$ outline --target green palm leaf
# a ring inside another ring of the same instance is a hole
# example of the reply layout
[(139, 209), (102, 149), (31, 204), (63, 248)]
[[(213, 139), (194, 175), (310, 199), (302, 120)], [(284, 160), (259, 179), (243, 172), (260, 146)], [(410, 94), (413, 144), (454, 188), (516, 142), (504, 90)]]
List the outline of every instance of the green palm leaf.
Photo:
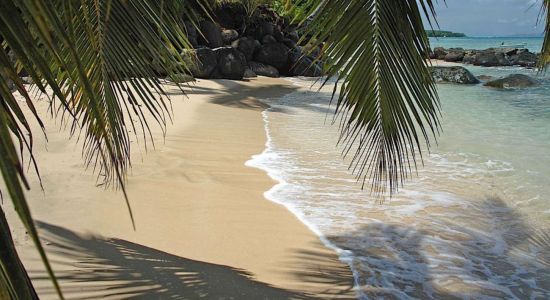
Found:
[(425, 144), (430, 148), (430, 140), (436, 137), (439, 126), (439, 101), (434, 83), (428, 71), (428, 64), (423, 58), (430, 48), (421, 17), (422, 12), (431, 18), (433, 11), (433, 1), (420, 1), (420, 7), (416, 0), (336, 0), (332, 1), (310, 0), (301, 3), (315, 12), (307, 27), (313, 46), (322, 48), (327, 74), (324, 84), (334, 78), (336, 82), (333, 96), (336, 100), (336, 112), (341, 121), (341, 140), (344, 156), (351, 152), (351, 168), (356, 176), (365, 183), (370, 178), (374, 193), (395, 192), (416, 166), (418, 157), (422, 158), (421, 146)]
[[(125, 175), (130, 163), (130, 142), (127, 125), (136, 133), (133, 122), (138, 119), (145, 142), (150, 131), (144, 115), (150, 114), (163, 129), (170, 116), (170, 107), (157, 73), (169, 74), (187, 71), (185, 63), (178, 53), (183, 49), (190, 47), (181, 26), (182, 17), (193, 19), (196, 14), (194, 8), (207, 9), (206, 1), (125, 1), (121, 0), (103, 1), (98, 0), (42, 1), (15, 1), (0, 1), (0, 35), (3, 39), (0, 54), (0, 96), (2, 103), (0, 107), (0, 169), (10, 197), (18, 214), (39, 252), (51, 277), (55, 278), (39, 240), (24, 193), (29, 187), (24, 176), (23, 164), (13, 139), (19, 142), (21, 157), (25, 148), (31, 155), (30, 160), (34, 163), (32, 155), (32, 137), (29, 125), (10, 89), (8, 82), (12, 81), (26, 100), (37, 121), (42, 124), (23, 85), (18, 77), (19, 68), (26, 70), (43, 93), (48, 86), (54, 94), (53, 112), (71, 123), (71, 132), (84, 139), (83, 156), (87, 165), (97, 169), (103, 183), (116, 185), (124, 190)], [(12, 299), (35, 299), (36, 295), (13, 247), (8, 225), (2, 212), (0, 217), (2, 249), (0, 253), (0, 285)], [(13, 51), (18, 59), (16, 70), (6, 55), (8, 50)], [(62, 295), (55, 279), (54, 284), (61, 299)]]
[[(204, 13), (215, 0), (172, 1), (82, 0), (6, 0), (0, 2), (0, 138), (0, 171), (11, 201), (38, 250), (61, 298), (62, 294), (42, 247), (24, 193), (29, 187), (24, 174), (24, 155), (38, 171), (32, 155), (33, 138), (29, 123), (12, 93), (11, 83), (24, 97), (35, 121), (42, 123), (25, 88), (18, 75), (21, 70), (28, 72), (39, 90), (53, 94), (52, 113), (70, 123), (71, 133), (84, 139), (83, 156), (88, 167), (96, 169), (101, 182), (124, 189), (125, 176), (130, 164), (131, 145), (127, 126), (149, 146), (150, 128), (145, 116), (151, 116), (162, 129), (171, 117), (170, 104), (158, 78), (160, 74), (172, 74), (186, 71), (188, 66), (178, 53), (190, 46), (182, 29), (181, 19), (188, 19), (196, 25), (198, 10)], [(433, 0), (287, 0), (287, 7), (309, 11), (312, 19), (307, 28), (312, 44), (323, 48), (322, 57), (326, 64), (327, 80), (335, 79), (336, 115), (341, 121), (341, 142), (345, 154), (351, 153), (351, 168), (363, 183), (370, 178), (375, 192), (395, 192), (416, 166), (418, 157), (422, 158), (421, 148), (425, 143), (428, 147), (439, 131), (439, 103), (435, 87), (423, 58), (429, 46), (420, 15), (434, 16)], [(36, 299), (37, 295), (17, 255), (4, 213), (0, 208), (0, 298)], [(545, 65), (550, 59), (550, 40), (547, 33), (544, 44), (541, 64)], [(18, 61), (14, 64), (7, 56), (8, 51), (15, 53)], [(544, 0), (545, 11), (550, 7), (550, 0)], [(550, 22), (547, 17), (546, 32), (550, 29)]]
[(541, 56), (539, 62), (539, 66), (543, 69), (545, 69), (548, 64), (549, 62), (550, 64), (550, 33), (549, 35), (550, 29), (550, 18), (548, 14), (550, 10), (550, 0), (544, 0), (542, 9), (541, 14), (546, 14), (545, 27), (545, 35), (542, 48), (541, 51)]

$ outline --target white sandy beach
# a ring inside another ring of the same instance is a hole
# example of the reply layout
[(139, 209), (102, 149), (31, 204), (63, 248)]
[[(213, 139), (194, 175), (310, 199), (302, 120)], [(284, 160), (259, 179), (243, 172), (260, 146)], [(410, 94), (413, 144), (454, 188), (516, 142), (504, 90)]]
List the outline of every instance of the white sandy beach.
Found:
[[(38, 101), (38, 109), (46, 122), (47, 144), (36, 129), (35, 153), (41, 172), (44, 190), (40, 190), (37, 177), (31, 171), (29, 177), (32, 187), (28, 199), (47, 251), (67, 299), (101, 298), (108, 299), (135, 298), (156, 299), (176, 298), (181, 299), (263, 299), (354, 298), (353, 279), (349, 267), (339, 261), (336, 254), (322, 245), (318, 238), (284, 207), (266, 200), (262, 194), (275, 184), (263, 171), (244, 166), (252, 155), (262, 152), (266, 140), (261, 112), (266, 106), (257, 100), (284, 94), (296, 88), (283, 79), (260, 78), (245, 82), (199, 80), (185, 99), (175, 87), (167, 87), (172, 96), (174, 119), (163, 142), (161, 130), (153, 128), (157, 149), (146, 152), (134, 142), (132, 167), (127, 186), (128, 193), (138, 228), (133, 230), (122, 193), (97, 187), (95, 174), (83, 168), (80, 144), (68, 139), (68, 133), (48, 116), (46, 101)], [(23, 260), (42, 299), (56, 299), (55, 294), (31, 243), (19, 225), (12, 230)], [(10, 224), (19, 223), (8, 201), (4, 201)]]

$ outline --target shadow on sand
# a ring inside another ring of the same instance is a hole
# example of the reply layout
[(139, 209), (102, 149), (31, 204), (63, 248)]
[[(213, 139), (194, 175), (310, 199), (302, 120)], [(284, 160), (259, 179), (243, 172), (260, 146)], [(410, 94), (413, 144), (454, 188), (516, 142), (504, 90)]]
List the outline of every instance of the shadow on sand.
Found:
[[(216, 84), (221, 84), (222, 88), (214, 88), (197, 85), (190, 83), (183, 86), (184, 93), (191, 98), (195, 95), (206, 95), (211, 96), (210, 103), (217, 104), (230, 107), (246, 109), (257, 110), (261, 111), (269, 107), (263, 100), (270, 98), (277, 98), (298, 90), (298, 87), (290, 84), (273, 84), (273, 83), (253, 85), (246, 83), (250, 81), (215, 80)], [(168, 95), (183, 95), (180, 89), (165, 92)]]
[[(42, 222), (38, 222), (43, 242), (47, 245), (48, 253), (61, 259), (53, 259), (57, 269), (56, 273), (67, 299), (88, 299), (92, 298), (113, 299), (266, 299), (314, 299), (307, 295), (274, 287), (254, 280), (251, 274), (245, 271), (227, 266), (208, 263), (184, 258), (120, 239), (104, 239), (92, 236), (82, 236), (63, 228)], [(49, 280), (45, 273), (31, 271), (32, 280)], [(54, 296), (54, 290), (45, 290), (43, 296)]]
[[(508, 207), (499, 199), (489, 199), (479, 208), (492, 214), (486, 217), (493, 219), (496, 227), (489, 233), (467, 228), (460, 228), (461, 239), (457, 240), (438, 231), (439, 227), (446, 226), (457, 229), (451, 220), (440, 221), (437, 215), (432, 216), (434, 229), (419, 229), (394, 224), (372, 223), (348, 234), (327, 237), (340, 248), (352, 251), (356, 257), (353, 262), (361, 276), (360, 284), (363, 294), (369, 298), (402, 298), (437, 299), (493, 298), (544, 299), (550, 295), (550, 236), (548, 232), (531, 228), (523, 221), (524, 217)], [(295, 250), (295, 256), (285, 264), (299, 282), (332, 287), (313, 295), (279, 288), (257, 281), (246, 270), (188, 259), (120, 239), (106, 239), (93, 236), (84, 236), (55, 225), (38, 222), (43, 241), (54, 264), (67, 299), (128, 299), (350, 299), (356, 296), (350, 284), (353, 280), (347, 267), (331, 264), (327, 252)], [(44, 282), (50, 280), (43, 271), (30, 271), (34, 281)], [(56, 297), (53, 289), (43, 289), (39, 292), (45, 297)], [(427, 257), (427, 251), (441, 253)], [(440, 248), (442, 244), (452, 248)]]
[[(56, 275), (60, 281), (64, 293), (67, 299), (240, 299), (349, 299), (353, 297), (341, 297), (336, 290), (329, 289), (314, 296), (299, 292), (279, 288), (255, 280), (251, 274), (244, 270), (231, 267), (188, 259), (120, 239), (106, 239), (94, 236), (84, 236), (61, 227), (41, 222), (37, 222), (44, 243), (56, 270)], [(317, 253), (311, 253), (299, 259), (293, 267), (297, 270), (311, 269), (296, 275), (299, 279), (313, 283), (324, 282), (336, 285), (350, 286), (349, 270), (344, 267), (340, 269), (331, 268), (328, 263), (322, 264), (327, 254)], [(43, 283), (50, 280), (44, 271), (31, 270), (32, 281)], [(44, 298), (55, 298), (55, 291), (49, 287), (38, 290)], [(355, 295), (350, 289), (348, 294)]]

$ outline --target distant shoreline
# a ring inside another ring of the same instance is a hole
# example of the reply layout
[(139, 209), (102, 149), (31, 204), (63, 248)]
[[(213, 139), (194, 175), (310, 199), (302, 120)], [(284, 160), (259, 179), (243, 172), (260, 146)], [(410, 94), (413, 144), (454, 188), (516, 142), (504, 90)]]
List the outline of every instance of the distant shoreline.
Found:
[(448, 31), (438, 30), (426, 30), (428, 37), (467, 37), (464, 33), (460, 33)]
[(543, 39), (543, 37), (541, 36), (432, 36), (428, 35), (428, 37), (435, 38), (458, 38), (477, 39)]
[(520, 48), (527, 49), (533, 53), (539, 53), (541, 50), (543, 42), (542, 38), (531, 37), (527, 38), (509, 37), (473, 37), (470, 36), (462, 38), (450, 38), (430, 37), (430, 43), (432, 48), (441, 47), (448, 49), (454, 48), (473, 49), (482, 50), (492, 48), (501, 48), (503, 42), (507, 48)]

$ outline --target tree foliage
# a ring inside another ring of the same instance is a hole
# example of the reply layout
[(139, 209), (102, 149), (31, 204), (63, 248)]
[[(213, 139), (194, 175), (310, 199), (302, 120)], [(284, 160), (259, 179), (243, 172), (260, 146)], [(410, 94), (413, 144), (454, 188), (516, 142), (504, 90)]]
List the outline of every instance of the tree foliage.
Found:
[[(309, 33), (313, 42), (322, 47), (328, 75), (325, 82), (332, 78), (336, 81), (333, 97), (336, 101), (337, 116), (340, 120), (341, 132), (340, 140), (344, 154), (351, 156), (351, 169), (364, 184), (370, 178), (372, 189), (375, 193), (395, 192), (415, 168), (422, 155), (421, 147), (425, 142), (430, 148), (430, 141), (436, 138), (439, 126), (439, 101), (434, 83), (428, 70), (428, 63), (424, 58), (429, 49), (429, 43), (422, 20), (422, 13), (431, 18), (434, 14), (433, 1), (399, 0), (337, 0), (331, 1), (305, 0), (315, 16), (311, 21)], [(317, 28), (329, 28), (329, 30), (317, 30)]]
[[(75, 0), (37, 1), (15, 0), (0, 2), (0, 34), (2, 38), (0, 92), (2, 103), (0, 107), (0, 170), (10, 198), (20, 218), (37, 248), (51, 277), (54, 276), (38, 237), (24, 193), (29, 187), (25, 177), (23, 165), (24, 149), (29, 153), (31, 162), (35, 163), (32, 154), (33, 136), (27, 118), (10, 90), (9, 81), (13, 82), (18, 92), (23, 96), (36, 121), (43, 127), (40, 117), (34, 108), (32, 100), (18, 75), (23, 70), (32, 77), (38, 89), (45, 93), (51, 90), (52, 98), (51, 113), (63, 117), (70, 123), (71, 133), (84, 139), (83, 157), (87, 166), (94, 168), (104, 184), (114, 184), (124, 190), (125, 175), (130, 165), (130, 141), (127, 127), (131, 127), (134, 133), (141, 132), (145, 141), (149, 133), (149, 125), (144, 115), (149, 114), (163, 129), (171, 113), (168, 102), (156, 73), (161, 72), (172, 73), (185, 71), (185, 64), (178, 54), (181, 49), (190, 47), (179, 20), (185, 14), (193, 18), (191, 6), (205, 5), (188, 1), (123, 1)], [(12, 299), (31, 299), (32, 292), (23, 290), (21, 284), (29, 280), (24, 271), (16, 271), (22, 266), (12, 263), (15, 256), (14, 248), (2, 243), (0, 261), (2, 282)], [(10, 241), (8, 222), (0, 222), (4, 241)], [(8, 50), (15, 55), (16, 62), (9, 61)], [(134, 120), (138, 120), (139, 128), (134, 128)], [(3, 213), (0, 219), (5, 220)]]

